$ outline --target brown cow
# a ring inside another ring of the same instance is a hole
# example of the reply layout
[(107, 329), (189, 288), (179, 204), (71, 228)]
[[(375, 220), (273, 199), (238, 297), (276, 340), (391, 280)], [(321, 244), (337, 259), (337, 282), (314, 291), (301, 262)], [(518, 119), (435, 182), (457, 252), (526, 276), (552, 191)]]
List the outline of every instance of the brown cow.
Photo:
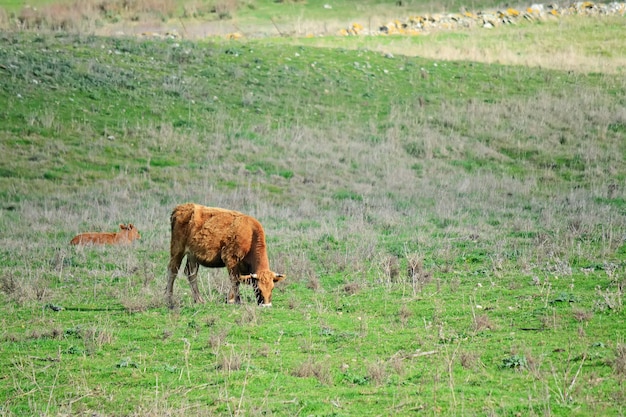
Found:
[(136, 239), (140, 239), (140, 235), (134, 224), (123, 225), (125, 224), (120, 224), (120, 232), (114, 233), (105, 233), (93, 232), (80, 234), (76, 236), (71, 240), (70, 244), (74, 245), (85, 244), (129, 244)]
[(263, 227), (256, 219), (236, 211), (207, 207), (191, 203), (176, 206), (171, 215), (171, 255), (168, 267), (168, 281), (165, 294), (172, 305), (173, 288), (183, 257), (187, 256), (185, 271), (190, 284), (195, 302), (204, 302), (199, 292), (197, 282), (197, 273), (200, 265), (212, 268), (227, 267), (231, 282), (231, 288), (227, 299), (228, 303), (240, 303), (239, 286), (241, 282), (248, 282), (253, 285), (258, 303), (263, 306), (271, 306), (271, 300), (274, 283), (284, 279), (284, 275), (275, 273), (270, 270)]

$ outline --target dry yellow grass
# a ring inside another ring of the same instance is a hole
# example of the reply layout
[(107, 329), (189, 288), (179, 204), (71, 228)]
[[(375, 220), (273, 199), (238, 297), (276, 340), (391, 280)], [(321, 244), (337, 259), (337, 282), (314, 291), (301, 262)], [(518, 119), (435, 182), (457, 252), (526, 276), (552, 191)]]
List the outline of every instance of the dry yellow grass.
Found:
[(445, 60), (461, 60), (512, 65), (520, 65), (581, 72), (622, 73), (626, 72), (626, 51), (623, 40), (626, 36), (626, 28), (623, 17), (602, 18), (570, 17), (559, 21), (536, 24), (528, 24), (518, 27), (503, 27), (492, 29), (479, 28), (460, 33), (468, 36), (452, 37), (442, 32), (430, 35), (428, 41), (416, 43), (410, 41), (400, 45), (390, 45), (388, 51)]
[(529, 22), (518, 25), (502, 26), (490, 29), (479, 27), (469, 29), (447, 30), (439, 30), (415, 36), (362, 36), (345, 38), (327, 37), (318, 37), (312, 40), (293, 39), (288, 42), (313, 44), (319, 46), (339, 46), (350, 49), (366, 48), (384, 53), (397, 55), (418, 56), (440, 60), (459, 60), (510, 65), (520, 65), (578, 72), (594, 72), (612, 74), (621, 74), (626, 72), (626, 45), (623, 41), (626, 36), (625, 16), (570, 16), (543, 22)]

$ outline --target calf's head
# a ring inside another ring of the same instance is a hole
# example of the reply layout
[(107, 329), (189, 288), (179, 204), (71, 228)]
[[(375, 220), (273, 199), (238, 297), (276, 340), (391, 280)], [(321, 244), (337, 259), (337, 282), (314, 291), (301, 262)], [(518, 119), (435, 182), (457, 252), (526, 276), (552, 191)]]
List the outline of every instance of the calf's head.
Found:
[(137, 228), (132, 224), (124, 225), (125, 224), (120, 224), (121, 233), (124, 234), (124, 235), (129, 242), (132, 242), (133, 240), (140, 239), (140, 235)]
[(241, 281), (248, 281), (253, 285), (258, 304), (264, 307), (270, 307), (271, 305), (272, 291), (274, 287), (274, 283), (282, 280), (286, 277), (282, 274), (277, 274), (269, 270), (267, 271), (261, 271), (257, 273), (240, 276)]

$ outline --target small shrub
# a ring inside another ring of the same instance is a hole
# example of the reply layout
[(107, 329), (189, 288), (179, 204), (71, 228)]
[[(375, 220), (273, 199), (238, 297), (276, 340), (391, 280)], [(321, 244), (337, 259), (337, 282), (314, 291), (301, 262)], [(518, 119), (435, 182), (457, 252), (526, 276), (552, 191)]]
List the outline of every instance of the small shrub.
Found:
[(528, 363), (526, 357), (522, 355), (513, 355), (509, 357), (502, 360), (501, 368), (506, 369), (513, 369), (520, 370), (528, 368)]

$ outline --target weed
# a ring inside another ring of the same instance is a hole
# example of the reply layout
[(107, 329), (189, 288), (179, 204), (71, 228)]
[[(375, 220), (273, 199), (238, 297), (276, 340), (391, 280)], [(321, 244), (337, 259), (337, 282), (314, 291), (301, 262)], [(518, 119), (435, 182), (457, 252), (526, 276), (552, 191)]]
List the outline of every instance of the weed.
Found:
[(510, 369), (523, 370), (528, 368), (528, 363), (526, 357), (522, 355), (513, 355), (503, 359), (501, 365), (502, 368), (506, 369)]

